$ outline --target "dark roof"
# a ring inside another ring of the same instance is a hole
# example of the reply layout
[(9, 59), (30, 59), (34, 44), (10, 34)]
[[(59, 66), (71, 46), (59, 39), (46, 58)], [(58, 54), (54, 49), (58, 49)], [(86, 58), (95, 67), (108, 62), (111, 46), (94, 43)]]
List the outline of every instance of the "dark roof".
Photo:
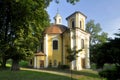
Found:
[(51, 25), (51, 26), (46, 28), (44, 32), (46, 34), (61, 34), (67, 30), (68, 28), (66, 26), (58, 24), (54, 24), (56, 25)]
[(81, 12), (79, 11), (75, 11), (75, 12), (66, 18), (67, 21), (68, 19), (69, 18), (75, 14), (78, 13), (82, 14), (84, 16), (85, 16), (86, 19), (88, 17)]
[(47, 56), (42, 52), (38, 52), (34, 55), (37, 56)]

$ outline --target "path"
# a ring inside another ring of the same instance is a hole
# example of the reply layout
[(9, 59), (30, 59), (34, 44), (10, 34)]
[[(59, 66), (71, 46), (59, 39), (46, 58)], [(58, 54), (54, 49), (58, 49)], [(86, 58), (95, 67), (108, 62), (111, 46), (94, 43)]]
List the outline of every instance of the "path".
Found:
[[(42, 72), (54, 74), (59, 75), (70, 77), (71, 77), (71, 74), (69, 73), (60, 72), (54, 71), (43, 70), (37, 69), (24, 68), (21, 68), (21, 70), (26, 70), (31, 71)], [(80, 78), (80, 75), (72, 74), (72, 77), (77, 79)]]

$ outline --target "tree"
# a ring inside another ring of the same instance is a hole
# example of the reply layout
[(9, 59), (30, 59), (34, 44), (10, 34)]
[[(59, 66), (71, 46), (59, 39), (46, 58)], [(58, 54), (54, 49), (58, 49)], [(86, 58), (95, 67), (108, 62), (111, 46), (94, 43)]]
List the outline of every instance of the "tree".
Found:
[[(81, 51), (82, 51), (82, 49), (78, 50), (76, 50), (76, 46), (74, 47), (72, 48), (74, 49), (72, 49), (67, 46), (67, 48), (68, 56), (66, 58), (70, 63), (75, 60), (76, 60), (77, 56), (78, 58), (77, 54)], [(72, 69), (70, 70), (71, 72), (71, 80), (72, 80)]]
[(118, 28), (119, 32), (114, 34), (115, 35), (117, 36), (114, 38), (120, 38), (120, 28), (119, 30)]
[[(1, 62), (3, 67), (5, 67), (6, 61), (11, 58), (13, 62), (12, 65), (12, 70), (18, 70), (19, 68), (18, 64), (20, 60), (24, 59), (28, 59), (37, 49), (40, 45), (42, 34), (43, 31), (45, 27), (49, 25), (49, 17), (47, 13), (46, 9), (52, 0), (0, 0), (0, 27), (1, 25), (0, 30), (0, 48)], [(72, 4), (79, 1), (80, 0), (65, 0), (68, 2)], [(58, 1), (60, 0), (56, 0), (54, 1)]]
[(99, 46), (107, 41), (107, 36), (108, 34), (104, 32), (103, 33), (99, 23), (97, 23), (95, 24), (94, 20), (89, 20), (91, 21), (87, 22), (86, 27), (86, 31), (91, 34), (90, 43), (90, 58), (91, 62), (95, 63), (93, 62), (95, 62), (95, 58), (97, 57), (95, 57), (97, 50), (96, 52), (97, 48), (98, 46), (99, 48)]
[[(79, 0), (66, 0), (67, 2), (73, 4), (74, 6), (75, 3), (81, 1)], [(59, 3), (61, 1), (59, 0), (55, 0), (56, 3)]]
[(104, 32), (101, 32), (102, 30), (99, 23), (95, 24), (94, 21), (95, 20), (89, 20), (91, 21), (87, 22), (86, 27), (86, 31), (91, 34), (90, 45), (91, 46), (97, 44), (103, 43), (107, 41), (107, 36), (108, 34)]
[(103, 70), (99, 72), (99, 74), (102, 78), (103, 77), (107, 78), (107, 80), (116, 80), (120, 79), (120, 73), (119, 75), (120, 67), (120, 44), (119, 46), (120, 42), (120, 35), (117, 34), (120, 34), (120, 33), (115, 33), (116, 36), (118, 36), (113, 39), (109, 40), (110, 41), (103, 44), (97, 48), (97, 51), (96, 54), (97, 52), (96, 57), (96, 63), (98, 67), (104, 67), (102, 66), (106, 63), (113, 64), (115, 64), (116, 67), (112, 69), (108, 70), (110, 69), (106, 70)]
[[(107, 42), (101, 45), (96, 48), (96, 60), (95, 60), (97, 65), (102, 68), (105, 63), (116, 64), (116, 66), (120, 66), (120, 53), (119, 55), (120, 51), (120, 45), (117, 44), (120, 44), (120, 37), (116, 37), (113, 39), (111, 39)], [(101, 64), (103, 66), (100, 66), (99, 65)], [(118, 32), (117, 34), (119, 34)]]
[(12, 70), (18, 70), (19, 68), (18, 64), (20, 60), (25, 59), (26, 59), (32, 55), (36, 50), (37, 46), (39, 46), (40, 38), (41, 38), (41, 34), (44, 28), (49, 25), (49, 17), (45, 9), (46, 7), (46, 0), (34, 0), (36, 1), (30, 0), (9, 0), (11, 1), (5, 0), (1, 0), (0, 7), (0, 13), (3, 13), (1, 14), (0, 15), (0, 27), (1, 25), (0, 32), (0, 45), (1, 43), (0, 50), (2, 55), (2, 59), (3, 67), (5, 67), (6, 61), (7, 59), (11, 58), (13, 62), (12, 65)]
[(65, 58), (67, 58), (69, 62), (71, 62), (75, 60), (76, 60), (77, 56), (78, 58), (77, 53), (80, 53), (78, 52), (82, 51), (82, 49), (78, 50), (77, 51), (75, 46), (73, 49), (69, 48), (67, 48), (68, 56)]

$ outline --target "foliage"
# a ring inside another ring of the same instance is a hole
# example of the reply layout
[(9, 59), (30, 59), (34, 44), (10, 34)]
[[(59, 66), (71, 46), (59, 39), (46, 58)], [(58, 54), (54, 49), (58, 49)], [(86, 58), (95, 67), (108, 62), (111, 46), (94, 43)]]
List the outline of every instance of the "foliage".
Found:
[(104, 32), (101, 32), (102, 30), (99, 23), (95, 24), (94, 20), (89, 20), (91, 21), (87, 22), (86, 27), (86, 31), (91, 34), (90, 45), (91, 46), (97, 44), (103, 43), (107, 41), (107, 36), (108, 34)]
[(48, 27), (49, 21), (49, 17), (45, 9), (46, 7), (45, 0), (8, 0), (1, 0), (0, 5), (0, 27), (0, 45), (1, 43), (0, 49), (0, 53), (1, 51), (3, 61), (5, 61), (10, 58), (14, 61), (18, 61), (17, 64), (20, 60), (24, 59), (25, 60), (30, 58), (36, 50), (40, 43), (40, 39), (42, 35), (41, 34), (43, 30), (47, 25)]
[(108, 34), (104, 32), (103, 33), (100, 25), (101, 24), (97, 23), (95, 25), (95, 21), (93, 20), (89, 20), (91, 21), (87, 22), (86, 27), (86, 31), (91, 34), (90, 41), (90, 59), (93, 64), (96, 60), (95, 61), (96, 57), (95, 55), (98, 54), (95, 52), (99, 52), (97, 50), (97, 48), (108, 40), (107, 38)]
[(68, 65), (60, 65), (59, 68), (62, 69), (70, 69), (70, 66)]
[(120, 70), (120, 65), (118, 68), (110, 69), (103, 70), (99, 72), (99, 75), (102, 77), (107, 78), (107, 80), (116, 80), (120, 79), (120, 72), (119, 74)]
[[(49, 25), (49, 17), (47, 13), (46, 9), (49, 5), (52, 0), (0, 0), (0, 27), (1, 25), (0, 30), (0, 61), (2, 64), (4, 68), (6, 63), (6, 62), (10, 57), (13, 61), (17, 61), (15, 64), (17, 63), (18, 64), (20, 60), (25, 59), (29, 59), (37, 49), (41, 46), (42, 40), (42, 31), (43, 31), (45, 27)], [(79, 1), (80, 0), (67, 0), (67, 2), (73, 4)], [(54, 0), (57, 2), (60, 0)]]
[(77, 59), (75, 58), (78, 57), (77, 54), (78, 53), (81, 51), (82, 51), (82, 49), (78, 50), (77, 51), (75, 46), (73, 49), (69, 48), (67, 48), (68, 56), (65, 58), (67, 58), (69, 62), (71, 62)]
[(118, 28), (119, 32), (114, 34), (115, 35), (117, 36), (114, 38), (120, 38), (120, 28), (119, 30)]
[(120, 51), (120, 45), (117, 44), (120, 44), (120, 38), (118, 39), (119, 38), (114, 38), (116, 39), (109, 41), (111, 42), (105, 43), (97, 48), (96, 50), (97, 50), (95, 57), (96, 57), (96, 60), (95, 60), (98, 66), (102, 67), (105, 63), (115, 64), (119, 66), (120, 64), (120, 53), (119, 55)]
[(28, 67), (28, 63), (29, 65), (28, 61), (23, 61), (23, 60), (19, 62), (19, 65), (22, 67)]
[[(67, 2), (74, 5), (75, 3), (81, 1), (79, 0), (66, 0)], [(54, 1), (58, 4), (60, 1), (61, 0), (54, 0)], [(49, 0), (49, 1), (53, 1), (53, 0)]]
[[(109, 80), (115, 80), (120, 79), (119, 75), (120, 76), (119, 72), (120, 70), (120, 44), (119, 46), (120, 42), (120, 36), (116, 35), (118, 36), (113, 39), (109, 40), (109, 42), (105, 43), (98, 47), (97, 46), (96, 52), (97, 50), (95, 57), (97, 58), (95, 60), (98, 67), (104, 67), (102, 66), (106, 63), (113, 64), (115, 64), (115, 66), (117, 68), (113, 69), (115, 68), (111, 69), (103, 70), (98, 74), (102, 77), (104, 77), (108, 79)], [(120, 33), (115, 33), (118, 34)]]

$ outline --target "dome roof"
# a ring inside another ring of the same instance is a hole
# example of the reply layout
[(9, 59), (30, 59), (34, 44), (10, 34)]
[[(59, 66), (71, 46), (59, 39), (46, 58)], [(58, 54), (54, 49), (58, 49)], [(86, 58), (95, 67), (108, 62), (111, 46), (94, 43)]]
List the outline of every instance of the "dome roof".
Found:
[(51, 26), (46, 28), (44, 32), (46, 34), (62, 34), (64, 32), (68, 29), (66, 26), (62, 25), (59, 25), (55, 24), (57, 25), (53, 25)]

